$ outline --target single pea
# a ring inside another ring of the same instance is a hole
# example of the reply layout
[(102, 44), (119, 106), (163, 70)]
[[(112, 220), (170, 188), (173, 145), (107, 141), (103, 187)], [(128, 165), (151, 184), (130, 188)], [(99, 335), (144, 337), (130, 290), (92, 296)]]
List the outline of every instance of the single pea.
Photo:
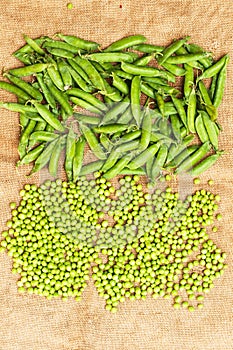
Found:
[(208, 179), (208, 185), (211, 186), (214, 184), (214, 180), (210, 179), (209, 181)]
[(201, 183), (201, 182), (200, 178), (194, 178), (193, 181), (194, 184), (197, 185)]

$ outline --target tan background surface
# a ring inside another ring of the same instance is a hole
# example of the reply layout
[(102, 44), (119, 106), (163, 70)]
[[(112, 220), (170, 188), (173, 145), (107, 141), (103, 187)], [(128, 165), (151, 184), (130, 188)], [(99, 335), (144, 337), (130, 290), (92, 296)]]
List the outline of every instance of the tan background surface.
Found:
[[(233, 100), (232, 90), (233, 68), (233, 9), (231, 0), (201, 0), (197, 1), (185, 0), (140, 0), (136, 1), (114, 0), (73, 0), (74, 7), (71, 11), (66, 8), (66, 1), (60, 0), (0, 0), (0, 67), (12, 67), (18, 63), (10, 54), (24, 43), (22, 33), (35, 37), (42, 35), (51, 35), (59, 31), (107, 44), (124, 36), (137, 33), (147, 35), (149, 43), (160, 44), (169, 44), (173, 38), (191, 35), (192, 41), (214, 52), (217, 58), (228, 51), (231, 55), (225, 96), (220, 109), (220, 121), (224, 129), (220, 141), (220, 146), (227, 151), (218, 164), (202, 177), (204, 185), (210, 176), (216, 181), (212, 191), (222, 194), (221, 210), (224, 218), (219, 225), (219, 232), (211, 235), (221, 248), (227, 252), (229, 268), (205, 300), (205, 308), (190, 315), (186, 310), (173, 310), (170, 301), (149, 299), (145, 301), (127, 302), (121, 305), (117, 314), (113, 315), (104, 310), (104, 301), (99, 298), (91, 282), (85, 292), (83, 300), (78, 303), (73, 300), (63, 302), (59, 300), (49, 301), (37, 296), (22, 296), (17, 294), (16, 279), (11, 273), (11, 261), (5, 253), (0, 256), (0, 350), (147, 350), (167, 349), (172, 350), (233, 350), (233, 321), (232, 317), (233, 293), (232, 249), (233, 245), (232, 226), (233, 222), (232, 209), (232, 161), (233, 129), (232, 122)], [(17, 143), (19, 130), (17, 114), (1, 110), (0, 137), (0, 197), (1, 201), (0, 230), (5, 229), (5, 222), (10, 217), (9, 202), (18, 199), (18, 191), (28, 180), (25, 176), (28, 170), (26, 167), (16, 171), (15, 166), (17, 159)], [(12, 95), (0, 92), (0, 100), (13, 100)], [(38, 177), (34, 176), (30, 181), (38, 181)]]

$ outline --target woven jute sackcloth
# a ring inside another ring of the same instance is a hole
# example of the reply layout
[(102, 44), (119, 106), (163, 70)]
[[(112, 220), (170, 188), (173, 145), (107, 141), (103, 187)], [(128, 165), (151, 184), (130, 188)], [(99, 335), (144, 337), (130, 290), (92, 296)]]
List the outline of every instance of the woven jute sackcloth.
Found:
[[(228, 68), (227, 82), (223, 101), (219, 110), (219, 121), (223, 128), (220, 139), (220, 148), (226, 151), (214, 167), (201, 176), (202, 186), (207, 187), (207, 180), (211, 178), (215, 181), (210, 190), (221, 195), (220, 209), (224, 219), (218, 223), (218, 233), (210, 233), (211, 238), (228, 254), (227, 261), (229, 267), (221, 277), (215, 282), (215, 286), (207, 296), (204, 302), (204, 309), (191, 313), (184, 310), (173, 310), (171, 300), (149, 298), (145, 301), (127, 301), (121, 304), (117, 314), (112, 314), (104, 309), (104, 300), (99, 297), (93, 283), (89, 283), (80, 302), (71, 299), (66, 302), (59, 299), (49, 301), (45, 298), (34, 295), (18, 294), (16, 285), (17, 277), (11, 274), (12, 260), (6, 253), (0, 255), (0, 350), (158, 350), (162, 349), (177, 350), (233, 350), (233, 324), (232, 320), (233, 288), (232, 252), (233, 248), (232, 168), (233, 126), (232, 116), (233, 106), (232, 86), (233, 74), (233, 9), (231, 0), (167, 0), (136, 0), (73, 0), (73, 9), (67, 9), (67, 1), (59, 0), (0, 0), (0, 69), (18, 66), (19, 62), (11, 56), (12, 52), (24, 44), (22, 33), (34, 38), (43, 35), (51, 36), (55, 33), (60, 32), (99, 42), (105, 46), (118, 39), (133, 34), (143, 34), (148, 38), (148, 42), (159, 45), (167, 45), (174, 39), (190, 35), (191, 41), (214, 53), (216, 59), (228, 52), (231, 58)], [(16, 169), (15, 165), (18, 159), (17, 146), (20, 128), (17, 113), (1, 110), (0, 137), (1, 142), (0, 153), (1, 166), (0, 171), (1, 224), (0, 231), (6, 230), (6, 222), (10, 217), (9, 202), (19, 200), (19, 191), (26, 182), (37, 183), (41, 180), (38, 175), (26, 178), (31, 167), (27, 166)], [(15, 101), (15, 97), (11, 94), (0, 91), (0, 101)]]

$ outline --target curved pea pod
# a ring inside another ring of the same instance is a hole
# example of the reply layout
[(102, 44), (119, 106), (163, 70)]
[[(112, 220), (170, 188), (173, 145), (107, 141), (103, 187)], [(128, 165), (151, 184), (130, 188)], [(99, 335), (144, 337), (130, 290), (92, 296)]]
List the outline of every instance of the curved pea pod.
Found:
[(43, 100), (43, 96), (39, 90), (34, 87), (29, 83), (28, 83), (22, 79), (16, 76), (14, 76), (10, 74), (4, 73), (4, 76), (10, 81), (18, 87), (24, 91), (30, 96), (35, 99), (41, 101)]
[[(185, 44), (185, 45), (187, 49), (190, 53), (202, 53), (205, 51), (201, 47), (195, 44), (191, 43), (189, 44)], [(211, 58), (211, 54), (210, 56), (202, 58), (201, 57), (198, 61), (202, 64), (204, 68), (207, 68), (212, 65), (213, 61), (212, 56)]]
[(87, 175), (91, 173), (93, 173), (100, 170), (103, 164), (104, 164), (104, 160), (96, 160), (98, 161), (94, 161), (84, 165), (81, 170), (79, 175), (82, 176)]
[(222, 68), (223, 67), (225, 63), (229, 61), (229, 55), (227, 54), (222, 57), (216, 62), (205, 70), (197, 79), (197, 83), (200, 80), (210, 78), (219, 73)]
[(124, 49), (126, 49), (130, 47), (144, 43), (147, 40), (145, 36), (141, 35), (132, 35), (127, 37), (126, 37), (116, 41), (109, 46), (103, 51), (106, 52), (111, 52), (120, 51)]
[(113, 143), (106, 134), (101, 134), (100, 137), (100, 142), (106, 152), (110, 152), (111, 151), (113, 147)]
[(45, 52), (40, 46), (45, 39), (45, 37), (41, 37), (43, 38), (41, 41), (38, 39), (35, 40), (29, 37), (29, 36), (25, 34), (23, 35), (24, 39), (31, 49), (38, 53), (38, 54), (43, 55), (45, 54)]
[(121, 153), (115, 148), (113, 148), (110, 153), (108, 157), (105, 162), (101, 168), (101, 171), (105, 173), (106, 172), (115, 165), (115, 164), (121, 155)]
[(210, 53), (206, 52), (201, 52), (199, 53), (190, 53), (173, 56), (170, 56), (166, 61), (166, 63), (173, 64), (182, 64), (194, 61), (197, 61), (203, 58), (210, 57), (211, 55)]
[(33, 101), (33, 106), (34, 104), (35, 108), (37, 111), (45, 121), (55, 129), (62, 132), (66, 129), (64, 127), (61, 123), (53, 113), (49, 111), (49, 109), (44, 105), (37, 103)]
[(135, 63), (133, 64), (140, 66), (147, 66), (151, 61), (154, 57), (153, 53), (152, 55), (144, 55), (139, 58), (133, 62)]
[(113, 81), (112, 83), (115, 88), (116, 88), (125, 95), (127, 95), (129, 92), (129, 87), (127, 83), (114, 72), (112, 72)]
[(41, 144), (39, 145), (28, 152), (24, 155), (24, 157), (18, 161), (16, 165), (17, 167), (21, 165), (28, 164), (36, 160), (40, 154), (43, 150), (45, 146), (45, 144)]
[(178, 166), (193, 153), (199, 148), (199, 145), (192, 145), (186, 148), (177, 155), (171, 162), (166, 165), (166, 168), (174, 168)]
[(86, 58), (92, 60), (99, 62), (127, 62), (131, 63), (135, 61), (138, 57), (139, 56), (135, 53), (129, 52), (96, 52), (98, 53), (94, 53), (86, 55)]
[(117, 120), (120, 115), (128, 108), (130, 100), (129, 96), (127, 96), (123, 99), (124, 100), (113, 105), (113, 107), (106, 112), (103, 117), (101, 121), (100, 120), (100, 125), (109, 124), (109, 122), (111, 122)]
[(119, 174), (119, 172), (127, 166), (130, 161), (132, 157), (132, 154), (127, 154), (115, 163), (113, 167), (108, 170), (108, 171), (103, 174), (103, 177), (106, 179), (111, 179)]
[(201, 112), (197, 117), (195, 121), (195, 128), (198, 135), (202, 143), (209, 141), (209, 137), (205, 127), (204, 123)]
[(191, 156), (185, 159), (176, 169), (175, 173), (178, 174), (182, 172), (184, 172), (190, 169), (196, 165), (209, 151), (211, 147), (211, 146), (210, 142), (206, 142), (200, 146)]
[(141, 137), (140, 142), (139, 149), (143, 151), (144, 150), (148, 147), (151, 139), (152, 123), (152, 119), (151, 114), (149, 109), (147, 108), (143, 114), (142, 124), (141, 129)]
[(168, 152), (168, 149), (166, 145), (161, 145), (157, 153), (152, 166), (151, 171), (151, 178), (154, 179), (158, 177), (162, 168), (164, 167), (166, 160)]
[(161, 65), (175, 52), (181, 47), (185, 44), (190, 37), (189, 36), (185, 36), (187, 37), (174, 41), (173, 43), (166, 47), (164, 49), (161, 53), (161, 57), (160, 55), (157, 59), (160, 65)]
[(184, 78), (184, 95), (186, 100), (188, 101), (189, 96), (192, 90), (194, 83), (194, 69), (190, 65), (186, 64), (184, 66), (186, 72)]
[(32, 75), (43, 71), (52, 65), (50, 64), (52, 63), (36, 63), (28, 66), (11, 69), (8, 72), (13, 75), (19, 77)]
[(67, 95), (66, 95), (58, 89), (57, 88), (52, 82), (50, 79), (47, 79), (46, 83), (51, 94), (54, 98), (60, 105), (63, 109), (67, 115), (67, 117), (71, 116), (73, 113), (73, 109), (68, 100)]
[(212, 103), (211, 99), (209, 95), (209, 93), (203, 82), (204, 81), (199, 81), (198, 85), (200, 93), (201, 93), (201, 97), (203, 101), (200, 102), (203, 104), (204, 104), (204, 106), (211, 119), (213, 121), (217, 119), (217, 114), (218, 116), (217, 109)]
[(163, 46), (159, 46), (150, 44), (146, 44), (142, 43), (144, 44), (139, 44), (132, 46), (132, 49), (143, 53), (147, 53), (149, 54), (162, 52), (164, 49), (164, 47)]
[[(184, 76), (186, 72), (185, 69), (175, 64), (168, 63), (168, 61), (167, 61), (162, 64), (162, 65), (165, 69), (171, 73), (176, 76)], [(177, 57), (176, 55), (174, 58)]]
[(4, 81), (0, 81), (0, 89), (1, 89), (5, 90), (14, 94), (20, 98), (24, 100), (30, 100), (31, 97), (25, 91), (14, 85)]
[(81, 38), (75, 36), (65, 35), (61, 33), (58, 33), (57, 36), (69, 44), (83, 50), (90, 51), (94, 50), (93, 51), (98, 49), (100, 45), (98, 43), (91, 41), (85, 40)]
[(135, 120), (137, 125), (140, 126), (141, 124), (141, 117), (142, 115), (140, 103), (141, 89), (141, 80), (140, 76), (136, 76), (132, 79), (130, 92), (131, 102), (131, 108), (132, 114)]
[(58, 138), (59, 135), (51, 132), (45, 131), (35, 131), (30, 135), (29, 140), (29, 141), (40, 142), (49, 142), (57, 138)]
[(91, 125), (96, 126), (98, 125), (100, 121), (99, 117), (95, 116), (91, 116), (78, 113), (74, 113), (73, 115), (78, 122), (83, 122), (83, 123)]
[(84, 152), (86, 142), (84, 138), (85, 137), (80, 136), (76, 142), (75, 150), (75, 154), (73, 160), (73, 181), (75, 182), (77, 181), (83, 164)]
[(70, 53), (78, 54), (80, 51), (80, 49), (76, 47), (65, 42), (51, 39), (47, 39), (42, 45), (42, 47), (47, 49), (48, 48), (57, 48), (62, 49), (68, 51), (72, 52)]
[(139, 138), (141, 135), (142, 131), (139, 129), (135, 129), (137, 130), (130, 131), (126, 133), (118, 140), (118, 144), (121, 144), (127, 142), (132, 141)]
[(57, 66), (62, 79), (64, 84), (64, 90), (65, 90), (72, 86), (73, 81), (68, 67), (66, 62), (64, 60), (60, 60), (57, 62)]
[(127, 130), (129, 126), (127, 125), (129, 124), (124, 124), (112, 123), (114, 124), (110, 124), (99, 126), (93, 127), (93, 131), (96, 133), (102, 133), (113, 134), (117, 132), (121, 132)]
[(69, 51), (62, 48), (55, 48), (47, 47), (47, 50), (51, 55), (60, 57), (61, 58), (65, 58), (69, 59), (74, 57), (75, 55), (75, 54)]
[(223, 66), (219, 73), (217, 78), (216, 87), (214, 93), (213, 100), (213, 104), (217, 109), (221, 103), (223, 96), (225, 86), (227, 71), (227, 65), (229, 61), (229, 57), (227, 57)]
[(55, 144), (53, 149), (51, 155), (49, 162), (49, 173), (54, 177), (58, 176), (57, 175), (59, 160), (61, 156), (61, 153), (65, 147), (67, 135), (63, 135), (58, 138), (56, 144)]
[(50, 64), (51, 65), (47, 68), (47, 72), (50, 78), (54, 84), (58, 89), (63, 91), (64, 89), (64, 84), (57, 65), (55, 61), (54, 63)]
[(81, 123), (80, 124), (80, 128), (90, 148), (95, 156), (100, 159), (106, 159), (106, 156), (100, 144), (93, 131), (85, 125)]
[(159, 77), (164, 78), (172, 82), (175, 82), (175, 76), (169, 72), (164, 71), (153, 67), (145, 66), (147, 67), (142, 66), (138, 66), (130, 63), (122, 62), (121, 65), (122, 70), (128, 73), (135, 75), (146, 77)]
[(181, 127), (181, 123), (179, 119), (178, 115), (174, 115), (176, 114), (172, 115), (171, 114), (170, 118), (172, 130), (172, 133), (177, 141), (178, 142), (180, 142), (181, 138), (181, 133), (180, 129)]
[(56, 108), (56, 102), (54, 98), (51, 94), (46, 84), (45, 84), (43, 75), (41, 73), (37, 73), (39, 74), (36, 74), (36, 77), (40, 87), (45, 99), (47, 102), (51, 107), (52, 108)]
[(191, 92), (188, 99), (187, 114), (187, 125), (188, 129), (191, 133), (195, 133), (196, 132), (195, 127), (196, 106), (197, 104), (196, 93), (194, 88), (192, 88)]
[(76, 134), (71, 126), (67, 135), (66, 141), (66, 145), (65, 164), (65, 169), (68, 181), (72, 181), (73, 179), (73, 160), (75, 155), (76, 139)]
[(123, 168), (119, 173), (119, 175), (137, 175), (142, 176), (146, 175), (145, 169), (141, 167), (136, 169), (130, 169), (127, 167)]
[(209, 140), (213, 146), (216, 151), (218, 148), (218, 134), (214, 125), (214, 123), (210, 118), (206, 112), (203, 111), (201, 112), (203, 121), (206, 131), (208, 135)]
[(193, 177), (197, 176), (201, 174), (207, 170), (215, 164), (219, 158), (224, 152), (223, 151), (219, 151), (218, 153), (211, 155), (207, 157), (199, 163), (192, 168), (189, 172)]
[(56, 144), (57, 140), (56, 139), (49, 143), (48, 143), (37, 158), (35, 162), (34, 166), (30, 173), (30, 175), (37, 172), (43, 168), (48, 164), (53, 150)]
[[(74, 105), (78, 106), (91, 112), (97, 114), (101, 115), (102, 113), (99, 109), (88, 102), (80, 98), (72, 96), (70, 96), (70, 101), (74, 103)], [(75, 106), (74, 107), (75, 109)]]
[(29, 121), (25, 129), (23, 129), (22, 133), (21, 133), (18, 147), (18, 151), (20, 159), (21, 159), (26, 155), (27, 151), (28, 143), (30, 134), (32, 133), (35, 127), (36, 123), (37, 122), (33, 120), (29, 120)]
[(101, 112), (106, 111), (108, 110), (107, 106), (100, 100), (94, 96), (90, 93), (82, 90), (78, 88), (71, 88), (66, 91), (66, 94), (70, 96), (74, 96), (82, 99), (89, 103), (100, 110)]
[(167, 154), (167, 159), (166, 163), (168, 163), (170, 162), (181, 152), (194, 140), (194, 135), (190, 135), (192, 134), (188, 135), (183, 139), (182, 143), (178, 144), (173, 144), (169, 149), (168, 156)]
[(129, 168), (132, 169), (136, 169), (140, 167), (146, 163), (150, 158), (154, 157), (155, 153), (157, 152), (159, 148), (161, 143), (159, 142), (156, 143), (150, 146), (145, 150), (135, 157), (128, 165)]

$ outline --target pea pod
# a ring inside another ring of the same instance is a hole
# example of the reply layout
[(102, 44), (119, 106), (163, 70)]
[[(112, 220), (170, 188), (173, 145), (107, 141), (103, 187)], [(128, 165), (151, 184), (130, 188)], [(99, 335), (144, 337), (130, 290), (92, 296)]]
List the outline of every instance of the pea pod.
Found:
[(209, 141), (209, 137), (204, 124), (203, 118), (201, 113), (200, 112), (195, 121), (195, 128), (198, 135), (202, 143)]
[(132, 154), (127, 154), (115, 163), (115, 165), (102, 175), (106, 179), (111, 179), (117, 175), (118, 175), (120, 171), (126, 167), (130, 161), (132, 157)]
[(73, 96), (78, 97), (86, 101), (92, 105), (97, 108), (101, 111), (107, 111), (108, 109), (106, 105), (101, 101), (97, 98), (88, 92), (82, 90), (78, 88), (72, 88), (68, 90), (67, 90), (66, 94), (70, 96)]
[(166, 160), (168, 152), (168, 149), (166, 145), (161, 145), (157, 153), (151, 169), (151, 177), (153, 180), (158, 177), (161, 170), (164, 167)]
[(100, 170), (104, 162), (104, 160), (96, 160), (98, 161), (94, 161), (87, 164), (83, 166), (80, 172), (80, 176), (88, 175), (88, 174), (96, 172)]
[(31, 134), (29, 138), (29, 141), (34, 140), (32, 141), (39, 142), (49, 142), (57, 138), (58, 138), (59, 135), (51, 132), (45, 131), (35, 131), (32, 133)]
[(141, 123), (141, 109), (140, 102), (141, 90), (140, 83), (141, 85), (141, 80), (140, 76), (135, 76), (132, 80), (130, 93), (131, 101), (131, 108), (132, 114), (138, 126), (139, 127)]
[(190, 170), (189, 171), (190, 175), (191, 175), (194, 177), (199, 175), (210, 168), (211, 167), (212, 167), (223, 153), (222, 151), (215, 154), (211, 155), (207, 157), (199, 163), (196, 165)]
[(67, 35), (61, 34), (63, 33), (58, 33), (57, 36), (69, 44), (78, 48), (81, 49), (85, 50), (90, 51), (98, 49), (99, 45), (99, 44), (95, 42), (82, 39), (75, 36)]
[(159, 64), (161, 65), (175, 52), (185, 43), (186, 43), (189, 38), (189, 36), (188, 36), (184, 38), (179, 40), (174, 41), (173, 43), (166, 47), (164, 49), (161, 53), (162, 55), (158, 59)]
[(47, 39), (42, 45), (42, 47), (47, 49), (48, 48), (57, 48), (62, 49), (68, 51), (69, 51), (74, 54), (78, 54), (80, 50), (80, 49), (74, 46), (62, 41), (55, 40), (49, 39), (49, 40)]
[(44, 97), (47, 102), (52, 108), (56, 108), (56, 102), (54, 98), (51, 94), (47, 86), (44, 81), (43, 76), (41, 73), (37, 73), (39, 74), (36, 74), (37, 80), (41, 89), (41, 90), (43, 93)]
[(58, 89), (57, 88), (52, 82), (50, 79), (47, 79), (46, 82), (49, 90), (51, 94), (54, 98), (57, 101), (67, 114), (67, 117), (71, 116), (73, 113), (73, 109), (68, 100), (67, 96)]
[(17, 167), (21, 165), (28, 164), (36, 160), (43, 150), (45, 146), (45, 144), (41, 144), (39, 145), (28, 152), (18, 161), (16, 165)]
[(196, 93), (194, 88), (192, 88), (191, 92), (188, 99), (187, 114), (187, 125), (188, 129), (191, 133), (195, 133), (195, 125), (196, 107), (197, 101), (196, 97)]
[(204, 79), (210, 78), (219, 73), (222, 68), (223, 67), (225, 63), (229, 61), (229, 55), (227, 54), (222, 57), (216, 62), (204, 71), (197, 79), (197, 81)]
[(81, 123), (80, 124), (80, 128), (90, 148), (96, 157), (100, 159), (106, 159), (106, 156), (98, 140), (92, 130), (85, 125)]
[(49, 162), (49, 173), (54, 177), (58, 176), (57, 175), (58, 168), (60, 156), (61, 156), (61, 153), (65, 147), (65, 140), (67, 136), (65, 135), (58, 137), (56, 144), (55, 144), (53, 149), (51, 155)]
[(132, 160), (128, 165), (129, 168), (131, 169), (135, 169), (142, 166), (143, 165), (151, 158), (153, 157), (158, 150), (160, 146), (160, 144), (158, 141), (157, 143), (150, 146), (149, 147), (134, 158)]
[(53, 150), (56, 144), (57, 140), (56, 139), (49, 143), (48, 143), (37, 158), (34, 164), (34, 166), (30, 173), (31, 174), (35, 173), (42, 169), (43, 168), (48, 164)]
[(76, 142), (75, 150), (75, 154), (73, 160), (73, 180), (75, 183), (78, 179), (83, 163), (85, 143), (85, 138), (81, 136), (80, 136)]
[(24, 100), (29, 100), (31, 97), (25, 91), (14, 85), (4, 81), (0, 81), (0, 89), (3, 89), (14, 94), (20, 98)]
[(110, 124), (94, 127), (93, 130), (96, 133), (102, 133), (113, 134), (117, 132), (121, 132), (126, 130), (128, 129), (128, 125), (126, 124), (122, 124), (112, 123), (114, 124)]
[(36, 64), (29, 65), (25, 67), (21, 67), (12, 69), (11, 68), (8, 72), (13, 75), (18, 77), (29, 76), (37, 73), (42, 72), (46, 69), (50, 67), (51, 63), (34, 63)]
[(66, 146), (65, 165), (65, 169), (68, 181), (72, 181), (73, 179), (73, 160), (75, 156), (76, 138), (76, 134), (71, 126), (68, 133), (66, 141)]
[(72, 83), (72, 78), (68, 67), (66, 62), (63, 60), (59, 60), (57, 63), (58, 69), (61, 76), (62, 80), (64, 84), (64, 90), (68, 89), (67, 88), (71, 87), (73, 82)]
[(229, 56), (227, 59), (226, 57), (224, 64), (219, 73), (217, 78), (216, 87), (214, 91), (213, 101), (213, 105), (217, 108), (220, 104), (222, 100), (224, 91), (225, 84), (226, 80), (227, 66), (229, 60)]
[(129, 105), (130, 100), (128, 96), (126, 96), (122, 101), (118, 103), (113, 105), (113, 106), (110, 110), (105, 113), (100, 123), (100, 125), (108, 124), (110, 122), (117, 120), (120, 115), (126, 110)]
[(134, 53), (130, 52), (116, 52), (118, 53), (112, 52), (99, 52), (97, 53), (88, 54), (85, 58), (99, 62), (127, 62), (131, 63), (135, 61), (138, 57), (138, 55)]
[(202, 144), (193, 154), (182, 162), (177, 168), (175, 172), (177, 174), (184, 172), (195, 166), (199, 161), (201, 161), (204, 156), (206, 156), (206, 155), (210, 149), (211, 146), (209, 142), (205, 142), (207, 143)]
[(120, 51), (126, 49), (135, 45), (138, 45), (143, 43), (146, 41), (146, 37), (142, 35), (132, 35), (127, 37), (126, 37), (116, 41), (109, 46), (103, 51), (106, 52), (111, 52)]
[(38, 54), (43, 55), (45, 54), (44, 50), (40, 47), (40, 43), (43, 42), (43, 38), (40, 42), (37, 38), (37, 40), (34, 40), (28, 36), (29, 35), (24, 34), (24, 39), (31, 49), (38, 53)]
[(48, 108), (44, 105), (34, 102), (33, 103), (33, 104), (38, 113), (40, 114), (45, 121), (55, 129), (62, 132), (66, 129), (64, 127), (54, 114), (50, 112)]
[(144, 113), (143, 112), (143, 117), (141, 129), (141, 137), (140, 142), (139, 149), (143, 151), (144, 150), (149, 146), (151, 134), (152, 126), (151, 114), (149, 109), (146, 109)]
[(21, 160), (24, 156), (25, 156), (27, 152), (28, 140), (30, 135), (33, 131), (36, 124), (36, 121), (30, 120), (29, 121), (26, 127), (21, 134), (20, 137), (18, 148), (18, 152)]
[(37, 100), (41, 101), (43, 100), (43, 96), (39, 90), (38, 90), (28, 83), (20, 78), (12, 75), (10, 74), (4, 73), (4, 76), (10, 81), (18, 87), (23, 90), (29, 95), (33, 98)]
[(210, 117), (213, 121), (217, 119), (217, 114), (218, 116), (217, 109), (214, 105), (213, 105), (207, 89), (204, 84), (203, 81), (199, 81), (199, 83), (198, 84), (200, 93), (203, 100), (203, 104), (204, 104), (206, 110)]
[(203, 111), (201, 112), (204, 125), (209, 138), (209, 140), (213, 146), (216, 151), (218, 148), (218, 135), (216, 131), (216, 129), (214, 125), (214, 122), (211, 120), (206, 112)]

